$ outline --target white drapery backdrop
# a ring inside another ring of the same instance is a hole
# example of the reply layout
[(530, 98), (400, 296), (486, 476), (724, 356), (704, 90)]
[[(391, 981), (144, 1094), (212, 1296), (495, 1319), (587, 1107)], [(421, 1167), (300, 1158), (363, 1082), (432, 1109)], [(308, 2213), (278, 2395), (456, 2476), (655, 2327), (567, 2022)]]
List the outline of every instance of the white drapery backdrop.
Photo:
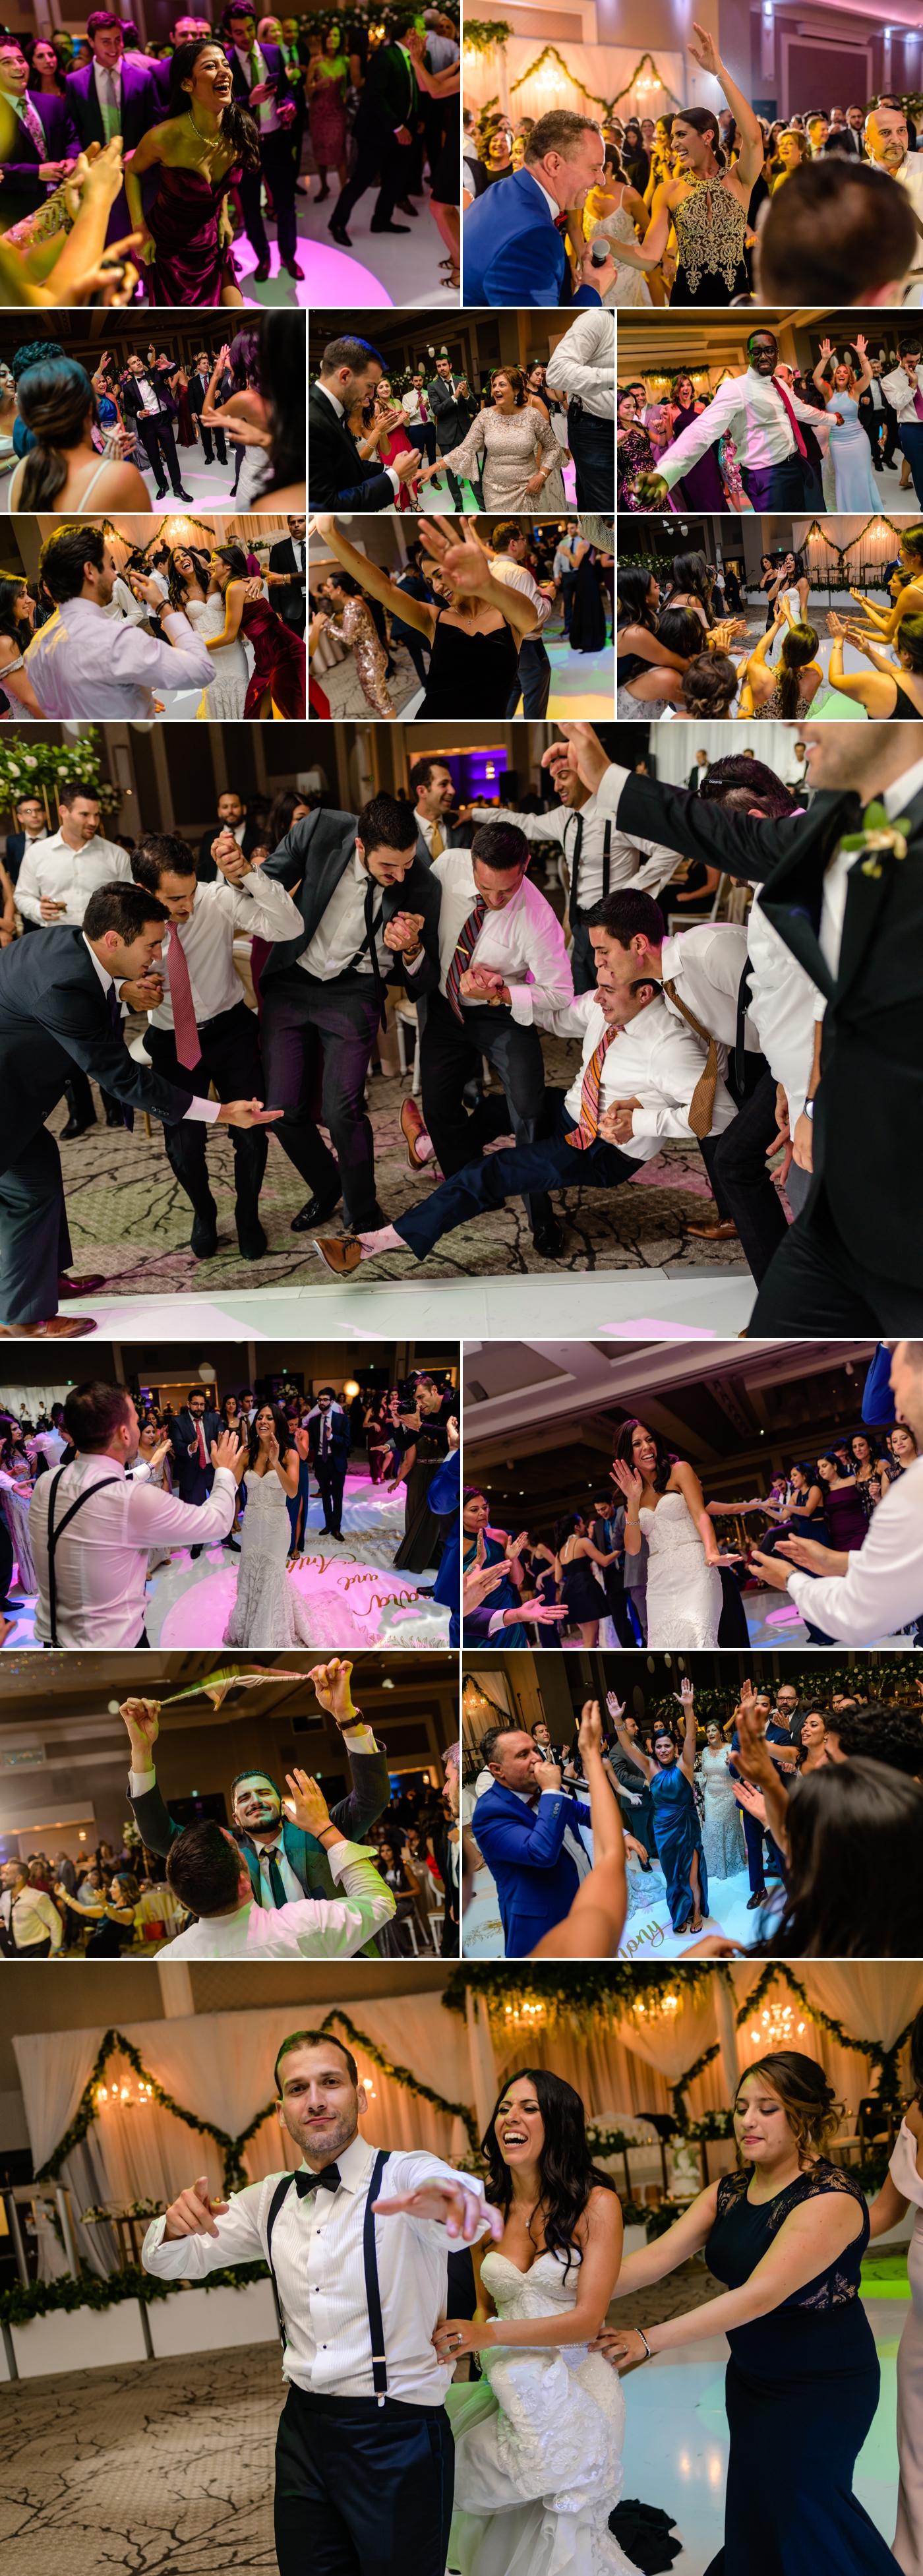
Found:
[[(495, 97), (515, 125), (525, 114), (536, 120), (555, 106), (586, 111), (601, 122), (605, 109), (595, 101), (611, 101), (630, 79), (638, 63), (637, 48), (567, 44), (563, 58), (577, 79), (568, 79), (551, 55), (538, 73), (512, 94), (513, 85), (544, 52), (545, 39), (512, 36), (505, 49), (495, 48), (487, 55), (463, 52), (465, 104), (477, 114), (481, 106)], [(631, 115), (655, 118), (668, 109), (698, 103), (695, 90), (696, 66), (680, 50), (670, 51), (657, 48), (653, 52), (659, 83), (647, 62), (639, 78), (619, 99), (616, 112), (623, 122)], [(703, 91), (699, 104), (716, 104), (715, 84), (698, 75)], [(575, 84), (579, 80), (592, 95), (588, 101)]]
[[(741, 2070), (772, 2047), (760, 2017), (768, 2005), (791, 2003), (796, 2024), (802, 2013), (782, 1978), (774, 1980), (758, 2011), (729, 2040), (729, 2015), (717, 1987), (696, 2007), (677, 1977), (677, 2013), (586, 2032), (565, 2029), (495, 2032), (492, 2049), (483, 2011), (469, 2018), (444, 2011), (438, 1994), (357, 2005), (358, 2024), (387, 2055), (451, 2101), (476, 2106), (485, 2121), (501, 2082), (527, 2063), (552, 2068), (577, 2088), (590, 2116), (638, 2115), (671, 2108), (670, 2086), (716, 2040), (723, 2049), (690, 2087), (686, 2099), (693, 2119), (729, 2104), (734, 2047)], [(147, 2199), (163, 2202), (202, 2172), (215, 2196), (222, 2186), (222, 2151), (156, 2103), (138, 2104), (138, 2082), (126, 2059), (112, 2058), (103, 2077), (108, 2097), (84, 2140), (66, 2159), (60, 2178), (70, 2190), (80, 2254), (101, 2275), (118, 2265), (114, 2232), (100, 2225), (81, 2226), (80, 2213), (89, 2206)], [(301, 2024), (290, 2007), (258, 2013), (244, 2011), (124, 2025), (123, 2033), (148, 2071), (182, 2107), (236, 2137), (274, 2096), (273, 2067), (281, 2041)], [(795, 1972), (808, 2000), (856, 2037), (890, 2045), (923, 2006), (923, 1962), (799, 1963)], [(14, 2038), (34, 2164), (42, 2168), (75, 2116), (105, 2033), (101, 2028)], [(463, 2125), (383, 2076), (358, 2042), (354, 2052), (372, 2093), (362, 2128), (373, 2144), (399, 2148), (422, 2146), (454, 2160), (465, 2158), (467, 2142)], [(851, 2112), (873, 2085), (873, 2067), (864, 2052), (844, 2048), (805, 2015), (806, 2028), (789, 2042), (821, 2062), (838, 2097)], [(253, 2181), (299, 2161), (287, 2134), (270, 2115), (245, 2149), (246, 2170)], [(736, 2009), (749, 2000), (762, 1970), (757, 1962), (733, 1962), (728, 1972)], [(310, 2026), (317, 2027), (332, 2002), (311, 2010)]]

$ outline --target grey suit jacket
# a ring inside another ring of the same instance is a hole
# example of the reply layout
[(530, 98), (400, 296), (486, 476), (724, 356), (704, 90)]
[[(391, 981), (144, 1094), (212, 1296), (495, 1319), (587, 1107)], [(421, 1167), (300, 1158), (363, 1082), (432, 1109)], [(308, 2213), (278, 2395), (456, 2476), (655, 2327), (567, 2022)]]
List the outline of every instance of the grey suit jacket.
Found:
[[(297, 904), (305, 927), (302, 934), (274, 944), (260, 977), (263, 988), (298, 960), (317, 929), (355, 848), (356, 818), (331, 808), (312, 812), (296, 824), (265, 864), (266, 875), (281, 882)], [(418, 860), (401, 884), (385, 888), (381, 916), (386, 924), (401, 910), (423, 915), (423, 954), (415, 972), (409, 971), (399, 954), (384, 973), (384, 981), (404, 984), (414, 998), (439, 986), (438, 924), (440, 900), (439, 884)]]

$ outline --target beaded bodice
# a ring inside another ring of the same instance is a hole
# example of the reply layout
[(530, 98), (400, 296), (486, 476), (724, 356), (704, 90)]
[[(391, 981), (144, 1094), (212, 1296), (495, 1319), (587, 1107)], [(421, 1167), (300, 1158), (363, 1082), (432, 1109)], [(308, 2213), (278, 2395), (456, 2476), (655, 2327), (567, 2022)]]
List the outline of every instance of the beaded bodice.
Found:
[(747, 220), (744, 211), (720, 180), (696, 182), (673, 212), (680, 262), (691, 294), (696, 295), (703, 275), (720, 274), (729, 294), (733, 291), (744, 254)]

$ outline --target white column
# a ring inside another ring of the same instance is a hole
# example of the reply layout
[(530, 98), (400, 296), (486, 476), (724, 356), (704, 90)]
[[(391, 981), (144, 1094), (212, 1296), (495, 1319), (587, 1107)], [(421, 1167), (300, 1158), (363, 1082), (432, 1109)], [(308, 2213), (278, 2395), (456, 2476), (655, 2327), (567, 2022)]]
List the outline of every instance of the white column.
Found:
[(164, 2019), (192, 2016), (195, 2012), (190, 1965), (186, 1961), (180, 1960), (172, 1962), (162, 1957), (156, 1959)]

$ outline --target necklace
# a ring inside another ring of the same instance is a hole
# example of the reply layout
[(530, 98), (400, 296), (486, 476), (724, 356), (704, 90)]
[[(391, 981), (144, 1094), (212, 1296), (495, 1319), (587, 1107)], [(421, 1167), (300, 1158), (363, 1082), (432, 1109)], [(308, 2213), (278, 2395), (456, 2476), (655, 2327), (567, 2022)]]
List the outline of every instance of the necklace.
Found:
[(211, 139), (203, 135), (196, 125), (191, 102), (187, 111), (195, 135), (204, 145), (207, 152), (213, 153), (225, 139), (220, 128), (218, 134)]

